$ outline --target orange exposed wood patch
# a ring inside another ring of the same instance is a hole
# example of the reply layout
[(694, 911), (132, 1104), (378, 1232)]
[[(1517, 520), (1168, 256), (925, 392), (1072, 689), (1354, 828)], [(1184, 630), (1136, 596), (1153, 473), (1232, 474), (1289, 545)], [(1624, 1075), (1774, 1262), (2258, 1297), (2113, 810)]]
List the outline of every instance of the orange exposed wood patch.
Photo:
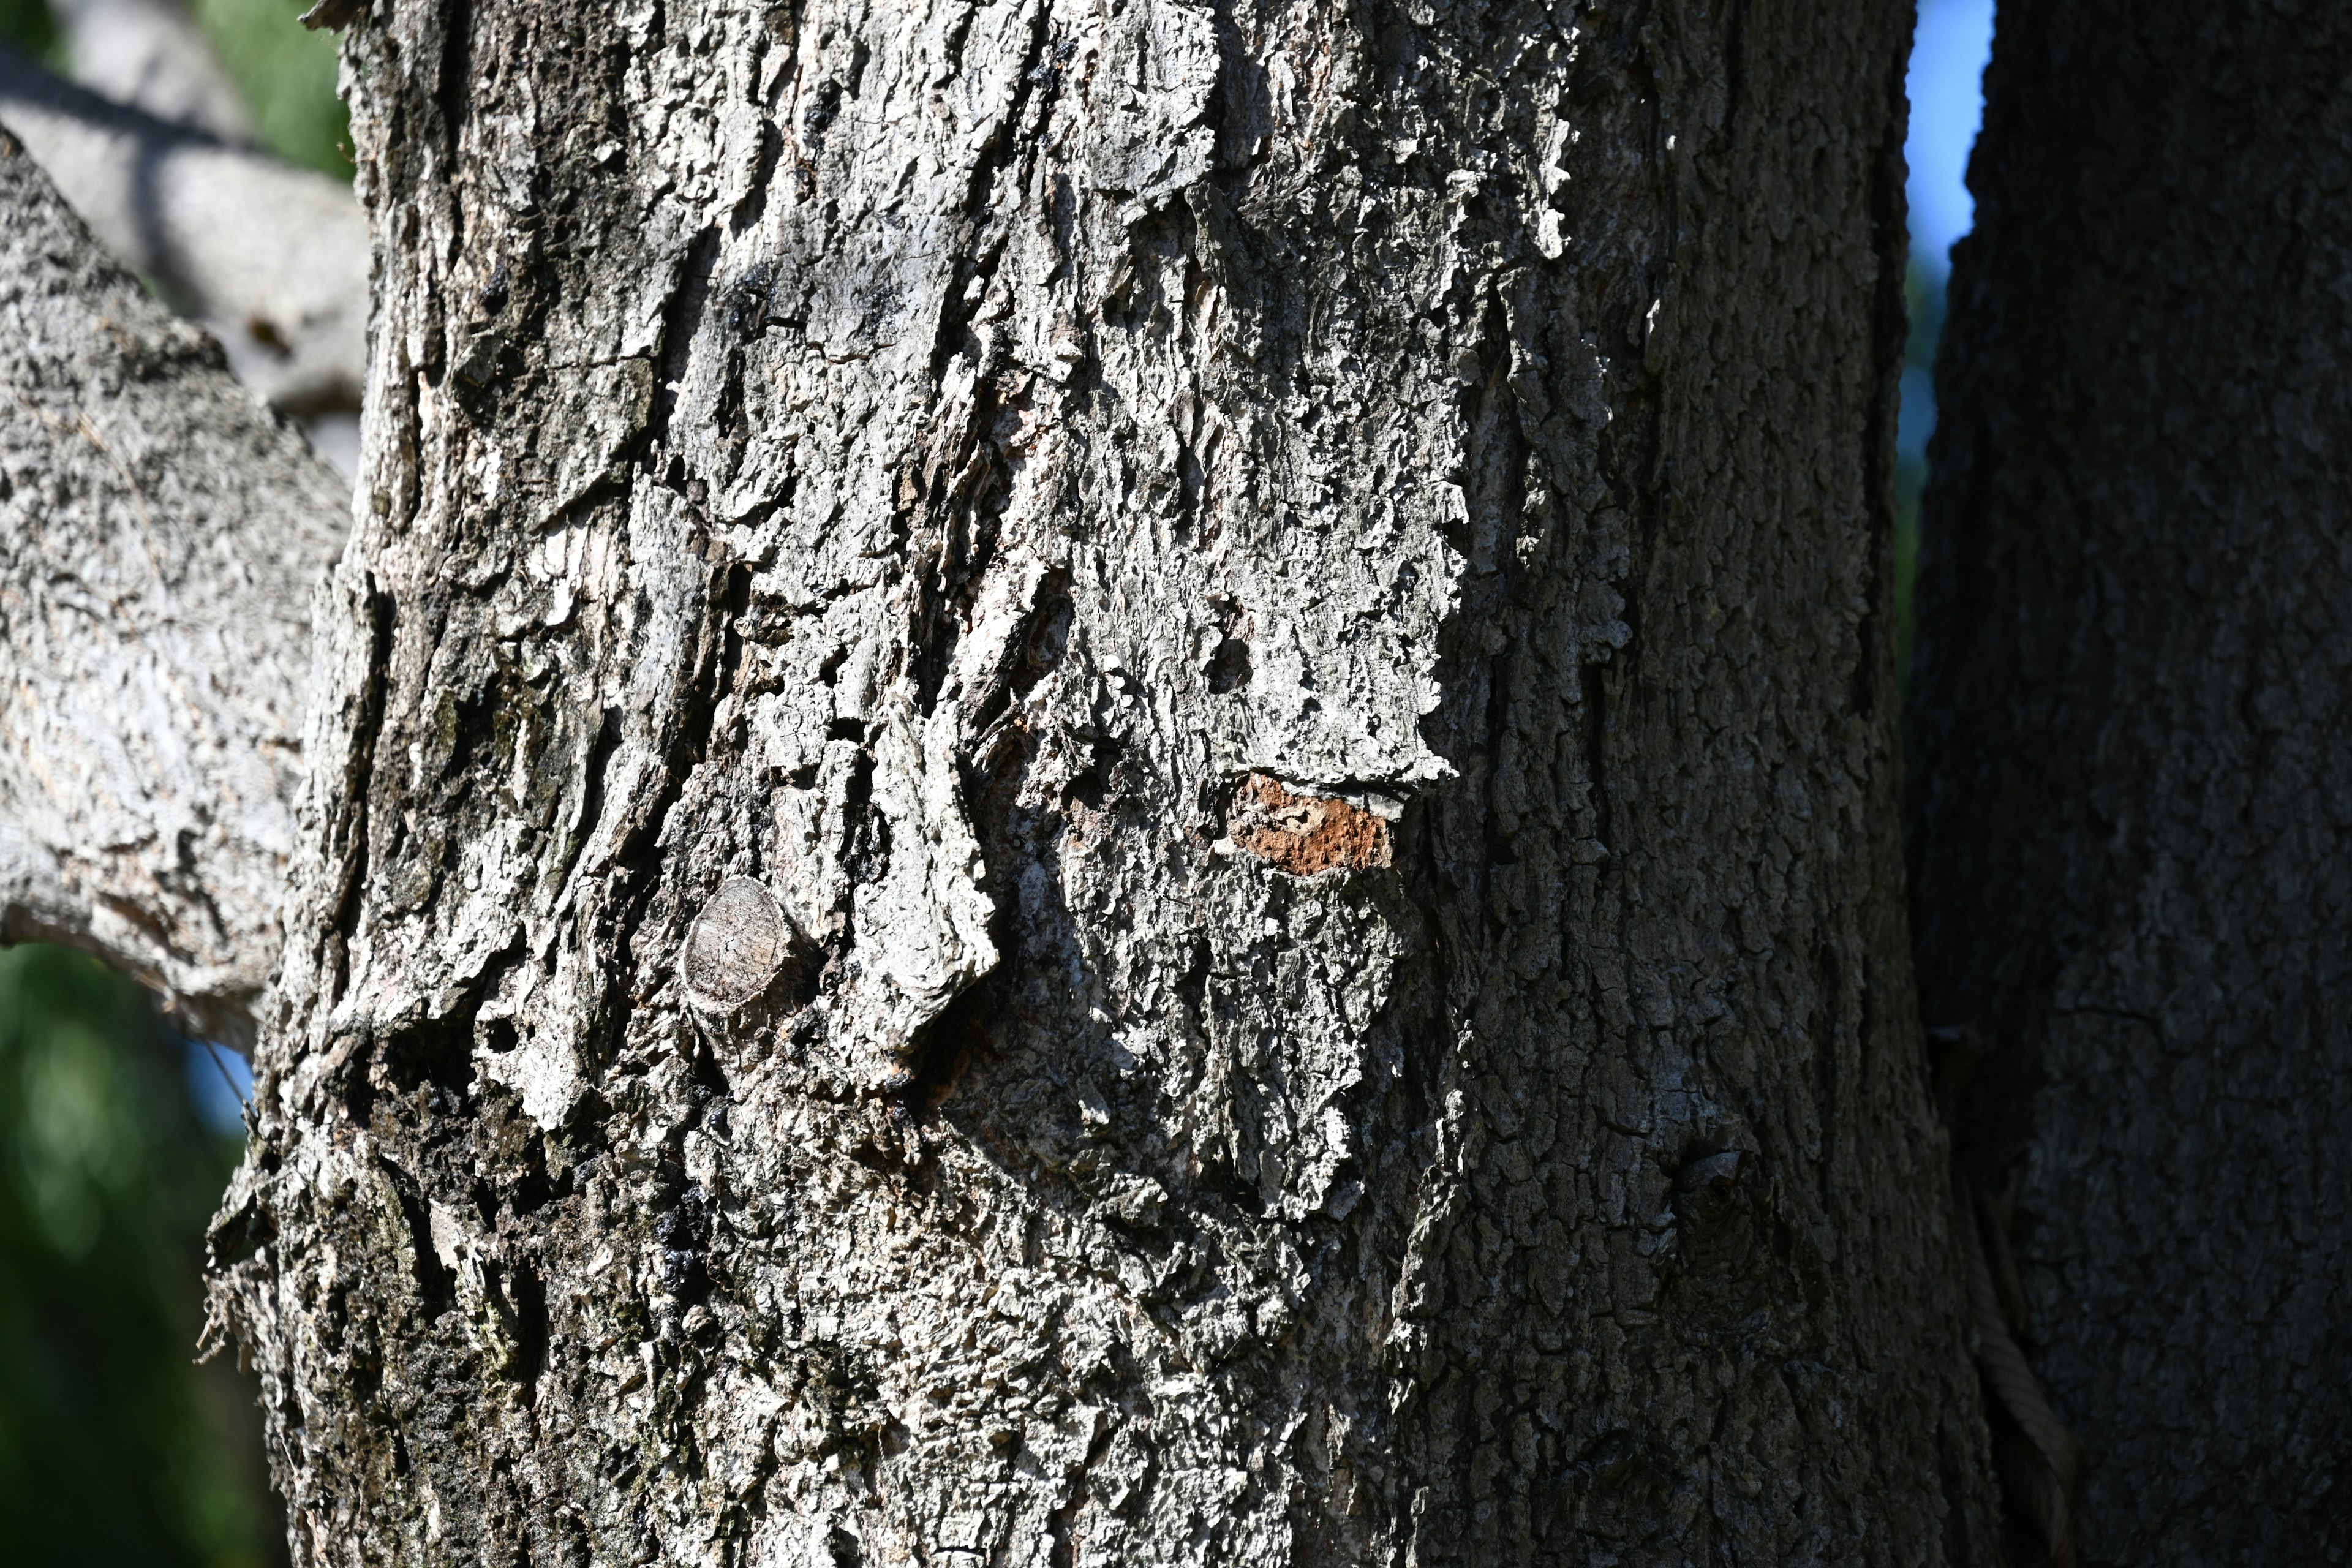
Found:
[(1279, 780), (1253, 772), (1238, 786), (1228, 813), (1227, 832), (1234, 844), (1285, 871), (1306, 878), (1328, 870), (1386, 868), (1391, 864), (1391, 826), (1382, 817), (1342, 800), (1293, 794)]

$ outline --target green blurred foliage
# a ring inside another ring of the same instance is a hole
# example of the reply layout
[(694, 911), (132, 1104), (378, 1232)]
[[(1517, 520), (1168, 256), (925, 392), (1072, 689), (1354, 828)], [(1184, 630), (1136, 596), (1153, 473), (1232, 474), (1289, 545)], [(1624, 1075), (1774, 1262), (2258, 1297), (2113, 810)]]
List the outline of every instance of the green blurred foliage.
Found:
[(304, 29), (297, 19), (308, 6), (307, 0), (190, 0), (191, 8), (247, 101), (259, 142), (289, 160), (348, 180), (354, 171), (348, 153), (349, 113), (336, 93), (338, 60), (335, 34)]
[(0, 0), (0, 37), (41, 58), (54, 67), (61, 66), (61, 37), (43, 0)]
[(204, 1125), (191, 1100), (186, 1045), (162, 1025), (146, 993), (87, 957), (60, 948), (26, 944), (0, 952), (0, 1559), (31, 1565), (239, 1568), (283, 1560), (274, 1508), (261, 1484), (251, 1385), (227, 1358), (199, 1367), (193, 1357), (203, 1323), (200, 1275), (204, 1232), (239, 1148)]
[[(259, 143), (289, 160), (348, 180), (354, 171), (348, 153), (349, 113), (337, 95), (338, 48), (333, 33), (308, 31), (298, 23), (307, 0), (187, 0), (189, 7), (246, 101)], [(69, 68), (61, 37), (43, 0), (0, 0), (0, 36), (63, 71)]]

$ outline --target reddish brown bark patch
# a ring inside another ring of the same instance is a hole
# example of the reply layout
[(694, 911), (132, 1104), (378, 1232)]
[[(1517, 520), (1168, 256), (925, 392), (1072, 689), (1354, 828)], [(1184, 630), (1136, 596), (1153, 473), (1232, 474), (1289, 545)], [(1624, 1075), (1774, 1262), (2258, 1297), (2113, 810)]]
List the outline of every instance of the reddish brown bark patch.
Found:
[(1293, 794), (1279, 780), (1254, 772), (1236, 789), (1227, 816), (1227, 835), (1236, 846), (1285, 871), (1307, 878), (1328, 870), (1386, 868), (1391, 864), (1391, 826), (1382, 817), (1342, 800)]

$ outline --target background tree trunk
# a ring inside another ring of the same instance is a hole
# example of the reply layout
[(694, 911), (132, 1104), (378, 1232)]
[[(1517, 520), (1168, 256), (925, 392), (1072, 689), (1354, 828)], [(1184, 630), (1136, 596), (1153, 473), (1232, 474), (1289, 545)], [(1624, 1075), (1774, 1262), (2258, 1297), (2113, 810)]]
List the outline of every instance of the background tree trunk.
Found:
[(2352, 1287), (2352, 1170), (2339, 1130), (2352, 1108), (2352, 1043), (2342, 999), (2352, 956), (2345, 779), (2352, 774), (2352, 589), (2345, 551), (2352, 319), (2340, 279), (2352, 243), (2352, 107), (2342, 92), (2352, 21), (2343, 11), (2004, 1), (1974, 169), (1978, 230), (1957, 253), (1926, 522), (1913, 745), (1918, 952), (1929, 1022), (1978, 1021), (1997, 1044), (1972, 1104), (1966, 1153), (1980, 1185), (2016, 1184), (2024, 1310), (2040, 1368), (2088, 1454), (2078, 1517), (2092, 1562), (2323, 1563), (2352, 1551), (2341, 1473), (2352, 1443), (2352, 1352), (2340, 1323)]
[(1911, 997), (1895, 826), (1888, 425), (1900, 338), (1900, 14), (1871, 4), (1603, 8), (1124, 5), (461, 6), (415, 2), (361, 15), (346, 49), (379, 289), (356, 538), (323, 624), (315, 818), (258, 1089), (260, 1136), (215, 1233), (221, 1303), (256, 1353), (305, 1561), (1051, 1563), (1988, 1561), (1989, 1472)]
[(294, 433), (233, 381), (213, 340), (173, 318), (107, 258), (29, 156), (0, 132), (0, 941), (49, 940), (88, 948), (157, 989), (190, 1030), (245, 1046), (275, 954), (303, 763), (299, 746), (312, 596), (346, 528), (346, 488)]

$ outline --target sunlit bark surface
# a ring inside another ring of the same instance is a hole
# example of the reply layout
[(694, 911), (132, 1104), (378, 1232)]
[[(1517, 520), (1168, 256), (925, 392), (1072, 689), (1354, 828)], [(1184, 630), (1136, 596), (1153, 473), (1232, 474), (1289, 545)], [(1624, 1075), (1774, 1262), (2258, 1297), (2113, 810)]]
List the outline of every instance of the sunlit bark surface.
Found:
[(347, 526), (345, 487), (293, 432), (231, 378), (215, 342), (166, 310), (105, 256), (29, 156), (0, 132), (0, 941), (54, 940), (89, 948), (158, 988), (189, 1029), (243, 1044), (277, 953), (301, 775), (300, 709), (309, 664), (310, 600)]
[(222, 1305), (256, 1355), (305, 1562), (1043, 1563), (1989, 1561), (1985, 1446), (1910, 992), (1895, 831), (1886, 422), (1900, 338), (1899, 16), (1890, 7), (1085, 4), (535, 6), (480, 0), (364, 9), (345, 42), (379, 290), (356, 538), (324, 623), (314, 810), (259, 1086), (260, 1140), (215, 1233)]

